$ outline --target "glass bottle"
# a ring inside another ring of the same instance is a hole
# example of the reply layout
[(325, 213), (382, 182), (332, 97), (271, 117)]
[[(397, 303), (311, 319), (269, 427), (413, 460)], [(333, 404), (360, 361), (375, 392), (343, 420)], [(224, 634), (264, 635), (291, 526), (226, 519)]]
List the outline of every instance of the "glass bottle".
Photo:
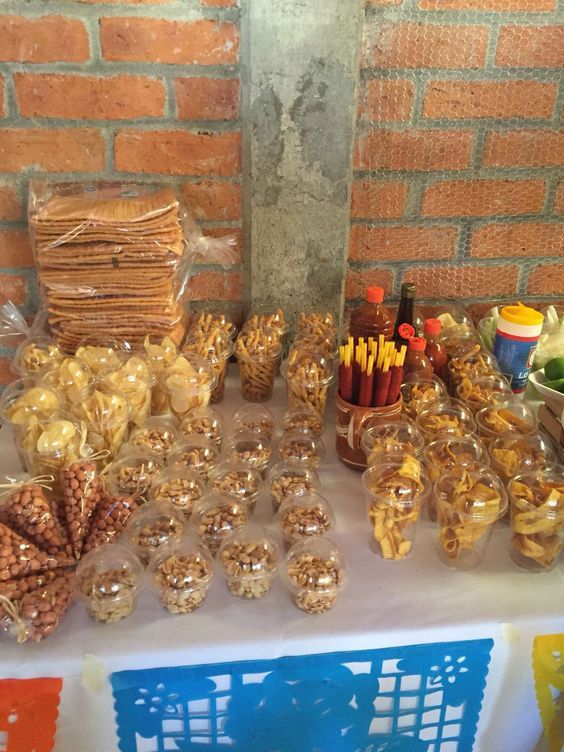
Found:
[(414, 327), (414, 313), (413, 309), (416, 290), (414, 283), (403, 283), (401, 289), (401, 296), (395, 323), (393, 338), (398, 345), (408, 344), (408, 340), (401, 336), (399, 329), (404, 322)]

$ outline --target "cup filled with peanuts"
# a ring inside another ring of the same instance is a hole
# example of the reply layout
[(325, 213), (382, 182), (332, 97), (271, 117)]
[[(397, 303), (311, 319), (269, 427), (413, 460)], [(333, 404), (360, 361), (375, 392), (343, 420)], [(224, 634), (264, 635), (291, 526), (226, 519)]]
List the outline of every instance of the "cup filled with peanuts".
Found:
[(149, 496), (149, 502), (164, 502), (169, 503), (187, 519), (190, 518), (197, 503), (205, 493), (206, 487), (206, 482), (204, 477), (196, 471), (188, 469), (184, 464), (177, 463), (169, 465), (157, 473), (151, 485)]
[(242, 429), (234, 431), (226, 442), (224, 452), (225, 458), (229, 460), (242, 462), (259, 471), (261, 474), (265, 472), (272, 455), (272, 446), (265, 434), (259, 431), (252, 431)]
[(124, 541), (137, 555), (143, 563), (147, 564), (152, 555), (159, 547), (172, 540), (181, 538), (186, 529), (187, 524), (184, 515), (170, 503), (163, 501), (153, 501), (142, 506), (132, 515), (124, 536)]
[(266, 480), (266, 486), (271, 499), (273, 511), (275, 515), (282, 503), (287, 499), (296, 495), (314, 492), (320, 489), (320, 481), (316, 469), (296, 459), (280, 461), (269, 470)]
[(300, 540), (314, 536), (324, 536), (330, 533), (335, 525), (335, 517), (330, 504), (320, 493), (314, 491), (291, 496), (285, 499), (281, 505), (276, 515), (276, 523), (282, 535), (284, 543), (287, 549)]
[(180, 539), (171, 541), (163, 545), (153, 554), (149, 566), (150, 579), (162, 605), (169, 612), (175, 614), (184, 614), (193, 612), (203, 604), (209, 589), (214, 572), (213, 558), (208, 550), (194, 536), (186, 535)]
[(223, 418), (218, 411), (208, 406), (195, 408), (187, 413), (180, 425), (180, 433), (186, 437), (196, 436), (200, 436), (214, 443), (221, 450), (225, 433), (225, 423)]
[(246, 599), (259, 599), (264, 597), (269, 591), (279, 566), (280, 550), (276, 540), (263, 527), (250, 523), (238, 528), (225, 538), (217, 555), (217, 561), (226, 579), (228, 589), (231, 594)]
[(309, 429), (295, 429), (285, 432), (280, 438), (276, 447), (276, 455), (279, 460), (295, 460), (316, 469), (320, 466), (326, 454), (324, 445), (322, 439), (314, 434)]
[(158, 454), (165, 460), (174, 443), (178, 440), (179, 434), (178, 428), (175, 420), (170, 416), (155, 416), (147, 419), (142, 425), (135, 428), (131, 431), (129, 438), (129, 444), (136, 449), (145, 450)]
[(215, 467), (219, 464), (220, 458), (220, 453), (216, 443), (197, 434), (192, 434), (178, 441), (172, 448), (167, 459), (167, 465), (175, 465), (180, 464), (190, 470), (197, 472), (206, 480)]
[(224, 540), (235, 530), (246, 524), (249, 520), (249, 512), (246, 504), (231, 494), (217, 491), (208, 491), (197, 504), (192, 517), (193, 527), (201, 543), (207, 547), (214, 557)]
[(231, 494), (246, 505), (249, 515), (254, 513), (259, 496), (263, 487), (263, 482), (261, 473), (244, 462), (231, 460), (227, 460), (219, 464), (212, 472), (209, 479), (209, 485), (211, 489), (221, 492)]

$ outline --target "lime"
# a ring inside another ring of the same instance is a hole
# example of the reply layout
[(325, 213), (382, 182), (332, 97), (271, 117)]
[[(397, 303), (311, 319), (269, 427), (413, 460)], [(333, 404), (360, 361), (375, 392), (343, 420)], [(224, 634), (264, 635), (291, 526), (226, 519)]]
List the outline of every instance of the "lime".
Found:
[(564, 393), (564, 378), (559, 378), (561, 379), (553, 380), (548, 382), (544, 382), (543, 386), (552, 389), (561, 393)]
[(550, 381), (561, 379), (564, 379), (564, 357), (556, 357), (547, 362), (544, 370), (546, 378)]

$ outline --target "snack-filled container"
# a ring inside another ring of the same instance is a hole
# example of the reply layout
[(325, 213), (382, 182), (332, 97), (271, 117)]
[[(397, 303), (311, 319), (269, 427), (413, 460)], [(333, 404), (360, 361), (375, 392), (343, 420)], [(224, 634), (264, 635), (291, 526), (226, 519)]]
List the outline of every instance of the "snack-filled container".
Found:
[(562, 535), (564, 524), (564, 472), (561, 466), (550, 470), (533, 469), (515, 476), (508, 484), (512, 537), (511, 557), (517, 565), (530, 571), (539, 572), (552, 570), (558, 562), (562, 548)]
[(237, 335), (237, 327), (232, 317), (227, 313), (212, 306), (206, 306), (195, 314), (191, 320), (188, 332), (189, 334), (196, 330), (210, 334), (219, 328), (226, 332), (233, 341)]
[(420, 462), (410, 455), (405, 455), (400, 462), (396, 462), (393, 455), (384, 457), (380, 462), (374, 464), (363, 473), (362, 482), (372, 534), (370, 540), (370, 548), (383, 559), (392, 561), (405, 559), (412, 551), (422, 508), (429, 495), (430, 489), (430, 481)]
[(108, 462), (113, 459), (127, 439), (130, 412), (128, 400), (124, 394), (110, 385), (99, 383), (95, 383), (81, 392), (79, 401), (72, 407), (72, 416), (86, 426), (86, 442), (95, 452), (106, 451), (108, 455)]
[(200, 544), (196, 538), (188, 535), (160, 546), (151, 558), (149, 569), (151, 581), (163, 607), (173, 614), (184, 614), (192, 612), (202, 605), (209, 589), (214, 572), (213, 559), (206, 547)]
[(288, 403), (290, 407), (296, 407), (302, 404), (310, 405), (323, 415), (325, 411), (329, 388), (334, 379), (332, 359), (321, 352), (293, 348), (287, 360), (282, 364), (281, 371), (287, 383)]
[(275, 423), (273, 413), (267, 407), (257, 404), (247, 404), (238, 409), (234, 412), (231, 420), (231, 424), (234, 431), (244, 430), (249, 431), (258, 431), (264, 434), (270, 441), (274, 435)]
[(319, 329), (313, 330), (308, 328), (298, 332), (292, 343), (291, 351), (297, 350), (305, 352), (315, 352), (323, 354), (326, 358), (333, 359), (338, 355), (338, 349), (335, 329)]
[(187, 413), (180, 426), (180, 432), (186, 436), (201, 436), (215, 443), (219, 449), (221, 449), (225, 433), (225, 421), (219, 412), (208, 406), (193, 409)]
[(229, 460), (242, 462), (257, 470), (262, 473), (266, 470), (272, 454), (272, 446), (266, 435), (258, 431), (252, 431), (242, 429), (234, 431), (226, 442), (224, 452), (225, 458)]
[(29, 473), (34, 477), (52, 475), (57, 479), (62, 468), (78, 459), (80, 455), (80, 447), (83, 439), (80, 427), (74, 422), (61, 418), (54, 418), (36, 425), (33, 429), (18, 437), (17, 442), (18, 450)]
[(12, 371), (25, 380), (32, 379), (32, 381), (47, 371), (57, 367), (63, 361), (64, 357), (55, 341), (50, 337), (41, 335), (39, 336), (30, 336), (23, 340), (17, 348), (11, 363)]
[(175, 342), (171, 338), (152, 335), (148, 335), (144, 338), (143, 345), (143, 349), (144, 355), (154, 376), (157, 380), (152, 389), (151, 402), (151, 412), (153, 416), (162, 415), (167, 414), (170, 410), (170, 404), (167, 392), (162, 389), (159, 381), (160, 377), (167, 367), (171, 365), (178, 355), (178, 349)]
[(307, 429), (296, 429), (284, 433), (278, 442), (276, 452), (278, 459), (282, 461), (289, 460), (296, 460), (314, 468), (318, 468), (325, 457), (325, 449), (322, 440), (317, 436)]
[(378, 461), (379, 456), (389, 454), (397, 454), (400, 459), (404, 453), (418, 458), (422, 456), (424, 441), (420, 431), (414, 421), (403, 416), (400, 420), (384, 421), (379, 421), (372, 425), (368, 422), (362, 434), (361, 447), (366, 456), (368, 466)]
[(537, 429), (537, 419), (531, 407), (525, 402), (515, 399), (508, 403), (489, 405), (478, 411), (475, 416), (478, 434), (484, 444), (488, 445), (503, 434), (511, 432), (517, 435), (530, 435), (535, 433)]
[(557, 465), (557, 458), (549, 442), (539, 433), (520, 435), (513, 432), (509, 432), (501, 435), (489, 445), (489, 454), (492, 467), (504, 481), (508, 481), (517, 473), (522, 473), (533, 469), (546, 470), (551, 470)]
[(232, 338), (226, 331), (219, 327), (211, 332), (205, 332), (200, 329), (192, 329), (187, 337), (182, 352), (199, 355), (209, 362), (215, 374), (216, 379), (210, 400), (214, 404), (220, 402), (223, 398), (226, 372), (229, 359), (234, 350)]
[(177, 442), (170, 451), (167, 460), (167, 465), (182, 465), (188, 469), (197, 472), (206, 480), (215, 467), (219, 464), (220, 458), (220, 454), (217, 444), (199, 435), (192, 435)]
[(456, 390), (457, 396), (461, 401), (465, 403), (474, 414), (486, 406), (494, 404), (500, 405), (504, 405), (508, 403), (512, 400), (512, 393), (508, 383), (504, 377), (500, 375), (489, 375), (476, 378), (475, 380), (465, 379), (459, 384)]
[(437, 318), (441, 321), (443, 328), (440, 336), (440, 340), (447, 352), (449, 358), (457, 357), (461, 354), (473, 349), (477, 345), (482, 345), (480, 334), (471, 323), (456, 323), (450, 326), (445, 326), (445, 321), (443, 316), (439, 315)]
[(160, 455), (165, 461), (169, 451), (178, 439), (179, 435), (178, 428), (176, 422), (172, 417), (154, 416), (146, 420), (142, 426), (138, 426), (132, 430), (129, 439), (129, 444), (137, 449), (149, 451)]
[(403, 412), (409, 417), (416, 421), (419, 414), (425, 410), (437, 404), (444, 404), (448, 402), (448, 395), (446, 387), (441, 379), (435, 376), (427, 377), (417, 373), (406, 375), (401, 386), (401, 392), (403, 399)]
[(286, 498), (280, 506), (275, 519), (283, 538), (284, 543), (287, 549), (300, 540), (314, 536), (325, 536), (333, 530), (335, 525), (335, 517), (330, 504), (325, 497), (315, 491), (311, 491)]
[(277, 570), (280, 559), (280, 550), (276, 540), (263, 528), (252, 523), (243, 525), (227, 536), (221, 545), (217, 555), (217, 560), (226, 579), (229, 592), (233, 595), (247, 599), (259, 599), (265, 596), (269, 591)]
[(80, 360), (76, 358), (65, 358), (53, 368), (47, 370), (42, 372), (39, 383), (49, 387), (58, 394), (61, 401), (67, 403), (70, 409), (73, 409), (80, 404), (83, 398), (84, 390), (90, 386), (94, 380), (95, 374)]
[(177, 357), (160, 375), (159, 382), (162, 391), (166, 394), (170, 410), (181, 423), (187, 413), (196, 408), (205, 407), (209, 404), (211, 393), (215, 385), (215, 375), (211, 366), (204, 358), (193, 354), (186, 354)]
[(448, 403), (433, 406), (421, 413), (418, 417), (416, 423), (423, 435), (431, 441), (443, 434), (463, 438), (476, 432), (476, 424), (471, 412), (467, 406), (458, 400), (451, 399)]
[(318, 491), (321, 485), (318, 475), (314, 468), (296, 459), (291, 459), (279, 462), (270, 469), (266, 479), (266, 486), (271, 498), (273, 511), (275, 515), (282, 503), (288, 498), (298, 495)]
[(142, 562), (146, 564), (155, 550), (169, 541), (181, 538), (186, 528), (185, 517), (173, 505), (164, 501), (154, 501), (141, 507), (133, 514), (127, 527), (124, 539), (128, 546), (138, 555)]
[(322, 436), (325, 429), (325, 422), (323, 417), (311, 405), (302, 404), (286, 410), (283, 417), (283, 429), (285, 432), (297, 429), (307, 429), (317, 436)]
[(280, 357), (282, 352), (282, 344), (279, 332), (266, 328), (244, 328), (240, 333), (235, 344), (235, 352), (239, 365), (241, 384), (241, 393), (244, 399), (250, 402), (261, 402), (268, 401), (272, 396), (275, 377), (278, 373)]
[(117, 543), (104, 545), (88, 553), (78, 563), (75, 579), (75, 593), (83, 603), (90, 617), (100, 623), (114, 623), (130, 615), (136, 609), (138, 593), (142, 584), (144, 573), (144, 568), (139, 558), (127, 547)]
[(194, 527), (200, 540), (210, 551), (214, 557), (225, 538), (236, 529), (246, 524), (249, 520), (249, 512), (246, 504), (230, 494), (217, 491), (212, 491), (205, 494), (203, 498), (199, 501), (193, 514)]
[(322, 307), (313, 307), (300, 311), (297, 321), (297, 328), (298, 332), (304, 331), (321, 332), (335, 330), (335, 321), (333, 313), (329, 309)]
[(286, 320), (283, 309), (267, 304), (255, 306), (245, 322), (244, 328), (249, 329), (255, 329), (259, 328), (272, 330), (281, 338), (285, 336), (289, 330), (289, 325)]
[(206, 489), (205, 479), (198, 473), (188, 469), (184, 464), (172, 464), (161, 470), (155, 477), (151, 485), (149, 496), (149, 502), (165, 502), (170, 504), (187, 519), (190, 518), (196, 505), (203, 496)]
[(107, 471), (108, 486), (112, 494), (131, 496), (138, 499), (146, 498), (150, 487), (157, 475), (162, 469), (164, 464), (161, 454), (147, 450), (127, 448), (109, 467)]
[(121, 365), (120, 353), (127, 349), (124, 342), (120, 342), (116, 340), (106, 339), (97, 335), (89, 335), (81, 340), (76, 349), (75, 353), (75, 357), (82, 362), (96, 375), (102, 373), (118, 369)]
[(464, 379), (469, 379), (473, 381), (484, 376), (499, 375), (499, 370), (497, 362), (493, 355), (487, 352), (479, 344), (475, 344), (468, 349), (460, 351), (448, 362), (448, 377), (451, 388), (454, 392)]
[(322, 614), (333, 608), (346, 581), (347, 569), (344, 557), (340, 550), (330, 539), (323, 537), (312, 537), (298, 542), (290, 549), (281, 568), (281, 579), (290, 592), (294, 603), (299, 608), (309, 614)]
[(116, 369), (100, 374), (101, 381), (110, 385), (122, 392), (127, 398), (130, 409), (130, 421), (136, 425), (143, 425), (150, 415), (151, 407), (152, 389), (157, 380), (152, 371), (147, 360), (142, 356), (125, 351), (119, 351), (120, 366)]
[(454, 468), (438, 480), (434, 488), (435, 503), (439, 528), (438, 550), (440, 559), (450, 567), (462, 570), (472, 570), (482, 563), (495, 523), (506, 513), (508, 502), (504, 485), (497, 475), (487, 466), (464, 468)]
[(246, 504), (250, 516), (254, 513), (259, 495), (263, 487), (262, 477), (259, 471), (242, 462), (227, 460), (216, 467), (209, 479), (209, 487), (216, 491), (230, 494)]

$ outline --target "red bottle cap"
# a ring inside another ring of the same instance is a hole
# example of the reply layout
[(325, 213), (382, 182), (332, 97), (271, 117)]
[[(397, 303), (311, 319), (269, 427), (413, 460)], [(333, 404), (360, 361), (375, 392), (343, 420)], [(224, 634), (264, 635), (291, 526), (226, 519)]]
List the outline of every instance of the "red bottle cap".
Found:
[(375, 304), (380, 304), (383, 302), (384, 292), (384, 288), (376, 286), (372, 286), (367, 288), (366, 294), (366, 298), (367, 302)]
[(425, 322), (425, 334), (435, 335), (435, 336), (440, 334), (442, 329), (442, 324), (440, 320), (435, 318), (428, 318)]
[(421, 337), (414, 337), (409, 340), (409, 349), (417, 351), (425, 351), (427, 344), (426, 340)]
[(407, 340), (411, 340), (415, 335), (415, 331), (414, 327), (410, 324), (406, 322), (402, 324), (398, 327), (398, 333), (401, 338)]

